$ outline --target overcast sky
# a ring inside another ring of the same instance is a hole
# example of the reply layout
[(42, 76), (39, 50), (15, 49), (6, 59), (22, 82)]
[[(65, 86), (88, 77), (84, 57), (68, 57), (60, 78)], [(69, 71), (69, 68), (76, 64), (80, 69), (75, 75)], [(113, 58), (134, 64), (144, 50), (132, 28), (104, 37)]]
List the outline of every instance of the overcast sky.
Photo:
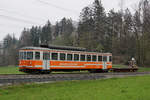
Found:
[[(48, 19), (50, 20), (52, 24), (55, 24), (56, 21), (58, 21), (64, 17), (71, 18), (74, 20), (78, 21), (81, 10), (86, 6), (92, 3), (95, 0), (0, 0), (0, 42), (9, 32), (10, 34), (14, 33), (17, 38), (19, 37), (24, 27), (28, 28), (32, 26), (33, 25), (41, 25), (45, 24)], [(119, 4), (120, 0), (102, 0), (102, 3), (106, 10), (107, 11), (108, 11), (113, 8), (116, 10), (120, 9), (119, 6)], [(128, 7), (132, 9), (135, 8), (139, 1), (140, 0), (125, 0), (125, 3), (124, 8)]]

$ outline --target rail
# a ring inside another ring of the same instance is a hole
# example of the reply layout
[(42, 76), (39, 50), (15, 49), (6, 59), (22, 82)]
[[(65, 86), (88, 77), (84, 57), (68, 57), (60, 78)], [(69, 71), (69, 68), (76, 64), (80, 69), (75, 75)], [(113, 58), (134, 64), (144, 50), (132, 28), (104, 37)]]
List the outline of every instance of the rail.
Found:
[(91, 80), (104, 79), (118, 77), (134, 76), (149, 75), (150, 75), (150, 72), (130, 72), (124, 73), (120, 72), (122, 73), (93, 73), (77, 74), (55, 74), (39, 75), (24, 74), (14, 75), (15, 74), (9, 75), (0, 75), (0, 85), (18, 84), (21, 83), (27, 83), (42, 82), (42, 83), (45, 82), (51, 82), (60, 81), (75, 80)]

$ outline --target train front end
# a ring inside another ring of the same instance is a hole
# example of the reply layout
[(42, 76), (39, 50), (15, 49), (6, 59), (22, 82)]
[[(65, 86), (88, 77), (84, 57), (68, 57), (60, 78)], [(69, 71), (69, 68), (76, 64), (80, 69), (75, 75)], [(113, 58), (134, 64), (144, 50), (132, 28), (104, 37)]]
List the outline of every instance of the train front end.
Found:
[(22, 48), (21, 50), (20, 48), (19, 55), (19, 71), (29, 73), (39, 72), (43, 69), (42, 65), (42, 61), (40, 59), (40, 51), (37, 51), (37, 52), (32, 49), (26, 48)]

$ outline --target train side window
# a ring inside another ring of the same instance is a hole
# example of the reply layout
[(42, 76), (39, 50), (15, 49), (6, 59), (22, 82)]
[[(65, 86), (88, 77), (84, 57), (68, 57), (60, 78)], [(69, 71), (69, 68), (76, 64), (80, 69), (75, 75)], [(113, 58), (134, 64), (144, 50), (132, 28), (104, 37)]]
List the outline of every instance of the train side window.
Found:
[(27, 60), (32, 60), (33, 58), (33, 52), (27, 52)]
[(21, 56), (22, 61), (24, 57), (23, 53), (24, 54), (22, 51)]
[(46, 60), (46, 53), (43, 53), (43, 60)]
[(47, 53), (47, 60), (50, 60), (50, 53)]
[(20, 52), (19, 55), (19, 59), (22, 60), (23, 58), (23, 52)]
[(97, 59), (96, 58), (97, 56), (96, 55), (92, 55), (92, 61), (96, 61)]
[(112, 62), (112, 56), (109, 56), (109, 61)]
[(72, 61), (72, 54), (67, 54), (67, 59), (68, 61)]
[(80, 55), (80, 61), (85, 61), (85, 55)]
[(51, 53), (52, 55), (52, 60), (58, 60), (58, 53)]
[(74, 61), (79, 61), (79, 54), (74, 54)]
[(23, 59), (26, 60), (27, 58), (27, 52), (23, 52)]
[(50, 53), (46, 52), (44, 52), (43, 55), (43, 60), (50, 60)]
[(107, 62), (107, 56), (103, 56), (103, 61)]
[(21, 61), (21, 52), (19, 52), (19, 58)]
[(102, 56), (98, 56), (98, 61), (102, 61)]
[(35, 52), (35, 59), (38, 60), (40, 59), (40, 52)]
[(66, 54), (64, 53), (60, 53), (60, 60), (65, 60), (66, 58)]
[(87, 55), (87, 61), (91, 61), (91, 55)]

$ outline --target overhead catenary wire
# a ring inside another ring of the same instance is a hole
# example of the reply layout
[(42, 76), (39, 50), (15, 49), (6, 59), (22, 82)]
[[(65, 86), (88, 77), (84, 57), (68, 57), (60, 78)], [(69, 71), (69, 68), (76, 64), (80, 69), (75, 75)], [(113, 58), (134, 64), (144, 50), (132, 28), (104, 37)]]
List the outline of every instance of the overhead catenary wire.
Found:
[(27, 17), (33, 20), (36, 20), (34, 19), (39, 20), (45, 20), (43, 19), (31, 16), (27, 15), (29, 14), (24, 14), (19, 12), (13, 11), (15, 10), (10, 10), (2, 8), (0, 8), (0, 12), (1, 11), (5, 12), (10, 13), (21, 16), (22, 17)]
[(5, 19), (9, 19), (9, 20), (21, 22), (31, 24), (38, 24), (38, 23), (31, 21), (23, 19), (10, 16), (0, 14), (0, 17)]
[(63, 11), (73, 13), (74, 14), (78, 14), (78, 12), (74, 10), (62, 7), (56, 5), (49, 2), (48, 2), (41, 0), (36, 0), (39, 2), (43, 4), (48, 5), (52, 7), (56, 8)]
[[(12, 29), (18, 29), (16, 28), (20, 29), (18, 28), (22, 29), (26, 27), (26, 26), (30, 27), (32, 27), (34, 25), (43, 25), (36, 22), (31, 21), (23, 18), (14, 17), (9, 15), (0, 14), (0, 18), (4, 19), (8, 19), (8, 20), (17, 22), (21, 23), (25, 23), (28, 25), (24, 26), (26, 25), (20, 24), (16, 24), (10, 23), (12, 24), (7, 24), (7, 25), (3, 23), (0, 23), (0, 27), (5, 27), (9, 29), (11, 28)], [(12, 12), (8, 10), (8, 11), (5, 9), (0, 8), (0, 11), (4, 11), (16, 14), (19, 14), (17, 13), (12, 11)], [(4, 32), (0, 31), (1, 32), (0, 35), (2, 33), (6, 33), (6, 32)], [(10, 32), (7, 32), (7, 34), (8, 33)]]
[[(30, 21), (26, 19), (22, 18), (19, 18), (7, 15), (1, 14), (0, 13), (0, 17), (4, 18), (2, 19), (14, 20), (12, 21), (22, 22), (30, 24), (39, 24), (36, 22)], [(58, 9), (68, 12), (75, 13), (73, 14), (78, 13), (77, 11), (65, 8), (58, 6), (48, 2), (40, 0), (36, 0), (39, 2), (44, 4), (49, 5)], [(33, 20), (38, 19), (40, 18), (37, 18), (33, 17), (20, 13), (15, 11), (2, 8), (0, 8), (0, 11), (2, 11), (15, 14), (19, 15), (24, 16), (24, 15), (29, 17), (33, 19)]]
[(0, 27), (1, 27), (14, 28), (24, 28), (25, 26), (21, 24), (20, 25), (14, 24), (8, 24), (0, 23)]
[[(18, 12), (14, 10), (10, 9), (0, 8), (1, 13), (2, 12), (6, 12), (6, 14), (4, 14), (0, 13), (0, 19), (4, 19), (16, 22), (25, 23), (29, 24), (30, 25), (36, 25), (34, 24), (39, 25), (39, 23), (33, 20), (38, 19), (40, 20), (40, 18), (30, 16), (27, 14), (23, 14), (22, 12)], [(75, 14), (79, 13), (77, 11), (62, 7), (59, 6), (51, 3), (49, 2), (44, 1), (40, 0), (35, 0), (37, 1), (48, 6), (50, 6), (58, 9), (62, 11), (70, 13), (70, 12), (74, 14)], [(21, 23), (19, 26), (18, 25), (14, 25), (16, 26), (9, 24), (10, 25), (6, 25), (0, 24), (1, 27), (6, 27), (7, 26), (11, 28), (13, 27), (16, 28), (14, 27), (20, 27)], [(26, 17), (31, 18), (29, 20), (23, 17), (28, 16)], [(21, 17), (22, 18), (19, 17), (20, 15)], [(2, 34), (2, 31), (1, 32)]]

